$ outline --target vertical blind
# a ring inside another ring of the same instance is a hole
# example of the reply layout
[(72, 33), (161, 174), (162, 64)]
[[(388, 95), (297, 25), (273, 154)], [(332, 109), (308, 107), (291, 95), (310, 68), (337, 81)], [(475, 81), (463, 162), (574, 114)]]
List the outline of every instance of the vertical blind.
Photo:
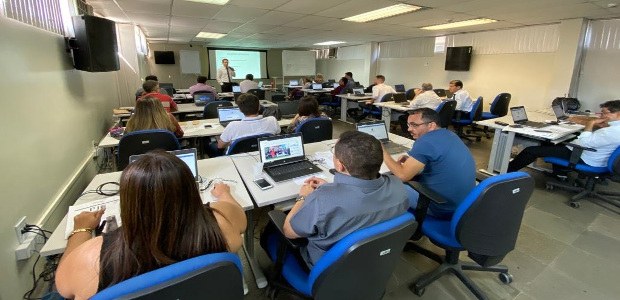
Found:
[(62, 35), (65, 35), (60, 2), (59, 0), (3, 0), (3, 9), (2, 13), (8, 17), (27, 24), (52, 32)]

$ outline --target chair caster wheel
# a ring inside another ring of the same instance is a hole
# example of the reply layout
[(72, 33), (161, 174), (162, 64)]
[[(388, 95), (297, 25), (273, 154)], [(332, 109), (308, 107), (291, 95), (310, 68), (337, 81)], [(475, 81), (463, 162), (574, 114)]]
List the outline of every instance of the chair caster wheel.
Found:
[(507, 273), (499, 273), (498, 276), (499, 280), (503, 283), (505, 284), (509, 284), (513, 282), (513, 277), (511, 274)]
[(425, 288), (419, 288), (419, 289), (414, 286), (413, 289), (413, 293), (418, 296), (421, 297), (423, 296), (425, 292)]
[(580, 203), (578, 202), (569, 202), (569, 206), (576, 209), (580, 208)]
[(550, 191), (554, 189), (554, 186), (549, 184), (546, 184), (545, 189)]

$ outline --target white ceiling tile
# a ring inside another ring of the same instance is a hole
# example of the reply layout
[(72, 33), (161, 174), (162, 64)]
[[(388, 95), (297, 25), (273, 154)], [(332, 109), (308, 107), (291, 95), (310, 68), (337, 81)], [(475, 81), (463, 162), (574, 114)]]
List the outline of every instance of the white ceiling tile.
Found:
[(168, 26), (169, 21), (170, 17), (167, 15), (161, 15), (146, 13), (133, 13), (127, 12), (129, 18), (135, 23), (144, 26), (157, 26), (161, 27)]
[(204, 18), (211, 18), (221, 10), (225, 6), (210, 4), (200, 3), (188, 1), (183, 1), (175, 0), (172, 9), (172, 14), (176, 16), (184, 16)]
[(117, 0), (117, 2), (125, 11), (130, 12), (146, 13), (161, 14), (169, 15), (170, 13), (171, 0)]
[(213, 21), (209, 21), (203, 29), (203, 31), (206, 31), (220, 33), (227, 33), (232, 31), (243, 24), (244, 23), (233, 22), (219, 21), (211, 20)]
[(338, 19), (309, 15), (288, 23), (287, 23), (283, 25), (295, 27), (309, 28), (313, 28), (313, 27), (324, 23), (331, 22), (336, 20)]
[(291, 0), (233, 0), (229, 2), (229, 3), (233, 5), (244, 7), (260, 8), (264, 9), (268, 9), (270, 10), (280, 6), (290, 1)]
[(303, 17), (306, 15), (288, 12), (270, 11), (258, 17), (254, 21), (255, 23), (260, 24), (281, 25)]
[(327, 9), (348, 1), (348, 0), (313, 1), (303, 0), (292, 0), (284, 4), (275, 8), (275, 10), (290, 12), (300, 13), (307, 14), (313, 14)]
[(393, 1), (383, 0), (349, 0), (349, 1), (336, 5), (334, 5), (319, 12), (315, 13), (315, 15), (337, 18), (341, 19), (374, 10), (394, 5), (397, 4)]
[(237, 22), (242, 22), (244, 23), (265, 14), (268, 10), (253, 8), (243, 7), (227, 5), (213, 17), (213, 19), (217, 20)]
[(186, 17), (172, 16), (171, 19), (171, 25), (173, 26), (194, 27), (199, 27), (201, 28), (205, 26), (209, 21), (208, 19), (196, 18)]
[(273, 25), (261, 24), (256, 24), (253, 22), (249, 22), (235, 29), (234, 32), (247, 33), (258, 33), (265, 32), (271, 29), (277, 27)]

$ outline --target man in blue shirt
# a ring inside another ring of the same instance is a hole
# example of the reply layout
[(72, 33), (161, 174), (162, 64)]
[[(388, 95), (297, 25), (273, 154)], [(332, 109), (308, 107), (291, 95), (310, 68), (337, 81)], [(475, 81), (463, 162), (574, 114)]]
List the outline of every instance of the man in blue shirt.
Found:
[[(398, 178), (390, 175), (380, 175), (379, 171), (382, 163), (382, 148), (380, 142), (371, 135), (356, 131), (344, 132), (335, 146), (334, 157), (334, 165), (337, 172), (332, 183), (315, 177), (308, 179), (302, 187), (296, 202), (287, 216), (284, 223), (284, 234), (288, 239), (307, 238), (308, 242), (307, 246), (301, 248), (299, 253), (310, 269), (334, 244), (352, 232), (399, 216), (406, 212), (409, 205), (404, 186)], [(264, 235), (268, 236), (274, 234), (266, 230)]]
[[(441, 218), (449, 219), (458, 206), (475, 186), (475, 162), (469, 150), (456, 134), (446, 129), (440, 127), (439, 116), (435, 110), (428, 108), (420, 108), (411, 112), (407, 120), (408, 131), (416, 141), (407, 155), (402, 156), (398, 161), (394, 160), (388, 152), (384, 151), (384, 162), (393, 174), (403, 181), (416, 180), (448, 201), (443, 204), (430, 203), (428, 214)], [(411, 201), (410, 206), (413, 208), (417, 207), (417, 201)]]

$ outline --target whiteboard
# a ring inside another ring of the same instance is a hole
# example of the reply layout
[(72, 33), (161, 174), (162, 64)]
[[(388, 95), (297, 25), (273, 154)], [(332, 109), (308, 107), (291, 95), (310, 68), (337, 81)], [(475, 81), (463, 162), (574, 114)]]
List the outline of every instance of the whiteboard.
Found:
[(200, 60), (199, 51), (181, 50), (179, 52), (181, 70), (181, 74), (201, 74), (201, 64)]
[(297, 76), (312, 75), (316, 74), (316, 65), (315, 61), (316, 54), (312, 51), (291, 51), (285, 50), (282, 52), (282, 56), (283, 76)]

